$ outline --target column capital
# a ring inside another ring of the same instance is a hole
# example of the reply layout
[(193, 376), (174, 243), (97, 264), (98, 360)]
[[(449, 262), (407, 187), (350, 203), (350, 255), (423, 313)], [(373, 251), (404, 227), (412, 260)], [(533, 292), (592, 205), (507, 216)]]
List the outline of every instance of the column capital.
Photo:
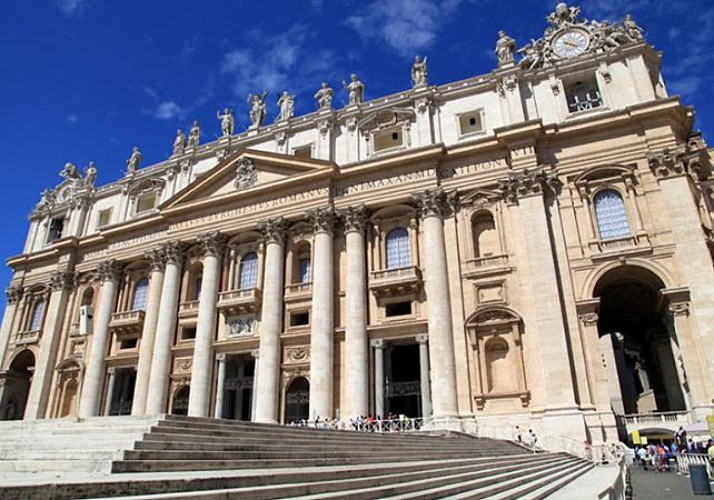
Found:
[(435, 216), (443, 218), (453, 214), (457, 198), (456, 191), (447, 193), (440, 187), (410, 194), (412, 198), (416, 203), (419, 215), (422, 220), (432, 216)]
[(259, 225), (259, 229), (263, 236), (264, 242), (267, 244), (273, 243), (283, 245), (285, 241), (285, 235), (289, 222), (281, 216), (263, 221)]
[(12, 286), (7, 287), (5, 291), (7, 299), (8, 304), (14, 304), (18, 302), (22, 299), (24, 289), (20, 286), (16, 286), (10, 285)]
[(107, 372), (109, 375), (110, 376), (115, 376), (116, 372), (116, 367), (109, 367), (107, 370)]
[(163, 254), (166, 263), (172, 263), (180, 266), (183, 262), (187, 248), (187, 244), (178, 240), (174, 240), (166, 243), (162, 245), (161, 250)]
[(250, 351), (251, 356), (255, 359), (257, 360), (259, 358), (260, 350), (261, 349), (254, 349)]
[(227, 358), (227, 354), (225, 353), (217, 353), (215, 357), (217, 362), (221, 363), (225, 363)]
[(419, 334), (415, 336), (415, 341), (419, 344), (427, 344), (428, 342), (428, 334)]
[(599, 319), (599, 316), (597, 312), (591, 312), (587, 312), (579, 314), (579, 319), (584, 325), (589, 326), (596, 325)]
[(306, 214), (310, 223), (312, 226), (315, 233), (325, 232), (331, 234), (333, 233), (334, 226), (336, 219), (335, 211), (333, 207), (326, 207), (322, 208), (319, 208), (308, 210)]
[(661, 151), (648, 153), (647, 158), (651, 170), (657, 179), (678, 177), (686, 174), (686, 160), (687, 150), (686, 146), (682, 145), (674, 148), (666, 148)]
[(385, 349), (386, 345), (385, 341), (382, 339), (375, 339), (370, 341), (370, 345), (374, 348), (380, 350), (381, 350)]
[(367, 210), (365, 204), (359, 204), (359, 205), (347, 207), (342, 210), (340, 214), (345, 228), (345, 232), (356, 232), (363, 233), (366, 226), (367, 218)]
[(690, 304), (687, 302), (676, 302), (668, 304), (668, 310), (670, 314), (674, 317), (685, 317), (689, 315), (690, 309)]
[(52, 291), (67, 290), (72, 290), (77, 282), (77, 273), (73, 271), (65, 270), (56, 271), (51, 274), (49, 278), (49, 286)]
[(197, 239), (201, 248), (205, 255), (216, 256), (221, 254), (228, 238), (227, 236), (219, 231), (211, 231), (203, 233), (197, 235)]
[(521, 171), (510, 173), (507, 178), (498, 181), (498, 186), (506, 202), (510, 204), (516, 204), (519, 199), (528, 197), (541, 195), (549, 189), (556, 191), (561, 184), (555, 172), (548, 171), (544, 168), (539, 168), (535, 170), (525, 169)]
[(117, 282), (121, 279), (122, 273), (122, 268), (121, 264), (114, 259), (109, 259), (100, 262), (97, 267), (97, 276), (100, 281), (113, 281)]
[(157, 248), (145, 252), (143, 256), (146, 261), (149, 262), (152, 271), (164, 272), (166, 260), (164, 252), (162, 248)]

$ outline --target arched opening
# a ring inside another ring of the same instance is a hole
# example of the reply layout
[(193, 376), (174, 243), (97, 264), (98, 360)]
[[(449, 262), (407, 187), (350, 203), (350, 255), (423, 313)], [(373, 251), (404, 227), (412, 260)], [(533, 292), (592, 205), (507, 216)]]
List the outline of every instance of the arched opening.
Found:
[(59, 394), (55, 417), (60, 418), (75, 415), (77, 410), (79, 381), (79, 373), (81, 369), (79, 362), (74, 359), (66, 359), (57, 366)]
[(171, 414), (178, 415), (188, 415), (188, 407), (190, 391), (190, 386), (184, 385), (175, 392), (174, 395), (171, 408)]
[(686, 383), (677, 366), (679, 350), (677, 338), (672, 321), (664, 312), (659, 292), (665, 285), (659, 277), (645, 269), (633, 266), (621, 266), (607, 272), (596, 284), (593, 295), (600, 298), (600, 308), (598, 326), (601, 350), (606, 368), (613, 410), (617, 415), (686, 410)]
[[(310, 393), (309, 381), (304, 377), (297, 377), (291, 381), (286, 390), (285, 403), (285, 423), (297, 423), (303, 420), (307, 421), (309, 417), (309, 391)], [(317, 416), (324, 418), (327, 416)]]
[(44, 317), (45, 305), (45, 301), (42, 297), (35, 302), (33, 307), (31, 319), (28, 331), (39, 331), (42, 327)]
[(411, 266), (409, 234), (405, 228), (399, 227), (392, 230), (387, 234), (385, 246), (387, 269), (397, 269)]
[(0, 401), (0, 420), (19, 420), (23, 418), (31, 384), (31, 380), (35, 365), (35, 357), (32, 351), (26, 349), (17, 354), (11, 363), (8, 371), (5, 375), (5, 388), (2, 394), (2, 401)]
[(598, 193), (594, 198), (594, 204), (596, 219), (601, 240), (614, 239), (628, 237), (631, 233), (626, 210), (623, 199), (619, 192), (613, 189), (606, 189)]
[(494, 218), (492, 214), (488, 212), (480, 212), (473, 217), (472, 222), (472, 230), (474, 242), (474, 258), (483, 258), (495, 256), (500, 254), (500, 246)]

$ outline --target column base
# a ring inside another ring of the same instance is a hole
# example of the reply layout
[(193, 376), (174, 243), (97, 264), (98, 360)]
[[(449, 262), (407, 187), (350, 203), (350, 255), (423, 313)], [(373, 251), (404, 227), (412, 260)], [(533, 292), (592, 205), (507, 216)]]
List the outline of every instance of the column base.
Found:
[(441, 417), (436, 417), (424, 423), (422, 427), (423, 430), (445, 430), (463, 432), (465, 431), (464, 426), (464, 422), (456, 416), (439, 416)]
[(593, 444), (598, 444), (606, 442), (619, 442), (619, 437), (615, 415), (612, 411), (590, 411), (583, 414), (590, 442)]
[(542, 419), (542, 428), (543, 438), (538, 437), (538, 444), (543, 447), (551, 451), (568, 451), (571, 445), (583, 446), (588, 438), (587, 433), (586, 425), (583, 413), (578, 408), (572, 408), (568, 409), (559, 409), (555, 410), (547, 409), (544, 413)]

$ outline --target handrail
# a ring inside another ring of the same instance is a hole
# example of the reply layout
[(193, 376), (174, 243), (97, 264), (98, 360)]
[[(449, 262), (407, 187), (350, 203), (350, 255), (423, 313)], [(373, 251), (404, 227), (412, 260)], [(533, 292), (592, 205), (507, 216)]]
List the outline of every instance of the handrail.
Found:
[(398, 418), (396, 419), (356, 419), (340, 420), (336, 419), (330, 420), (309, 420), (303, 419), (297, 422), (294, 422), (288, 425), (301, 427), (362, 432), (406, 432), (417, 431), (423, 428), (427, 419), (419, 418)]
[(689, 469), (690, 465), (706, 465), (707, 474), (710, 480), (714, 479), (711, 462), (709, 460), (707, 454), (702, 454), (683, 452), (676, 455), (677, 472), (682, 475), (689, 475), (690, 471)]

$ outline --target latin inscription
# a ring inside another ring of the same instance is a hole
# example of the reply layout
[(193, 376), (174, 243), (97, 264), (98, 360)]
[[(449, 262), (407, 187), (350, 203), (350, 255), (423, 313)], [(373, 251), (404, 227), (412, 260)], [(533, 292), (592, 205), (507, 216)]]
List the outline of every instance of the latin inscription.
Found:
[(385, 187), (407, 183), (416, 180), (432, 177), (436, 174), (434, 169), (427, 169), (425, 170), (401, 174), (395, 176), (361, 182), (348, 186), (341, 187), (333, 189), (333, 197), (339, 197), (361, 192), (368, 191)]

